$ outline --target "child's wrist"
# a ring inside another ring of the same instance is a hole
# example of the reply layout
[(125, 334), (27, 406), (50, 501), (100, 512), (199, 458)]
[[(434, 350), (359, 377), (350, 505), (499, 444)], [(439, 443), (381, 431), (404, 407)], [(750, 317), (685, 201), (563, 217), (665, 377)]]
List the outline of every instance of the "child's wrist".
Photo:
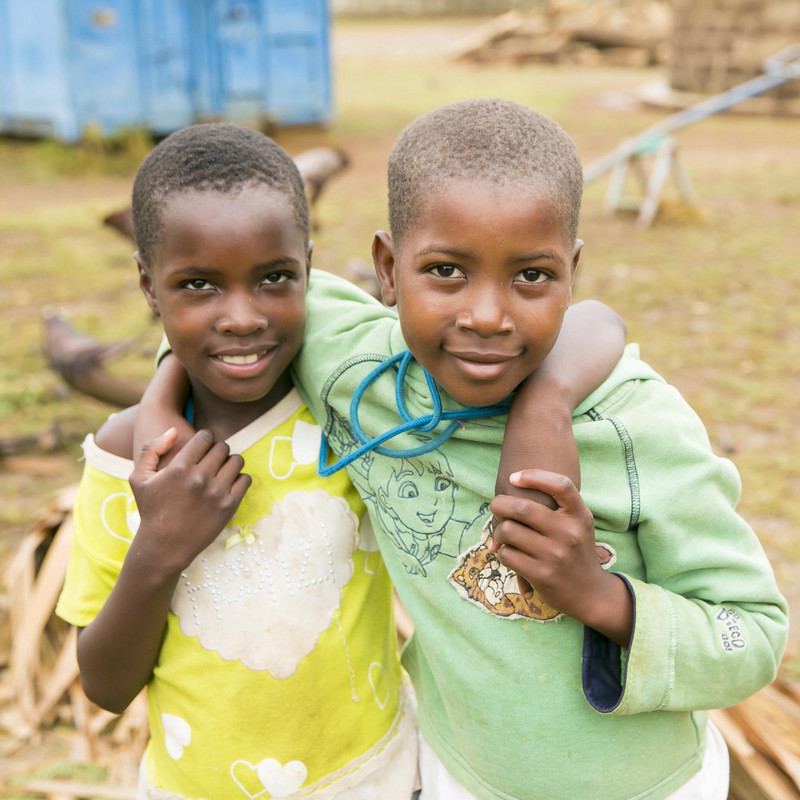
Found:
[(632, 599), (626, 583), (621, 577), (612, 573), (604, 572), (603, 578), (590, 598), (588, 593), (583, 597), (582, 610), (573, 616), (588, 627), (599, 632), (624, 647), (628, 647), (632, 629)]
[(520, 399), (515, 405), (536, 410), (547, 409), (549, 413), (557, 414), (562, 411), (565, 416), (569, 416), (580, 401), (575, 397), (573, 388), (550, 374), (546, 377), (543, 375), (537, 378), (531, 377), (522, 383), (517, 392), (516, 397)]
[(189, 564), (183, 564), (176, 560), (171, 548), (167, 552), (159, 540), (164, 537), (160, 532), (151, 534), (145, 522), (137, 532), (138, 547), (130, 549), (125, 559), (128, 572), (133, 572), (142, 583), (150, 586), (152, 591), (161, 586), (176, 583), (181, 573)]

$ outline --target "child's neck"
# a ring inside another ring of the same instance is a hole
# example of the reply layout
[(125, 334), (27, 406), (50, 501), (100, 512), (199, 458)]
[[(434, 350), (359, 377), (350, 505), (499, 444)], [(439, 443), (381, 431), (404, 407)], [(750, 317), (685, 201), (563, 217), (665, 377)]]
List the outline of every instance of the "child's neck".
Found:
[(197, 430), (205, 428), (211, 431), (216, 441), (226, 440), (266, 413), (285, 397), (294, 388), (288, 376), (285, 380), (279, 381), (266, 396), (252, 401), (235, 402), (223, 399), (209, 392), (205, 387), (193, 385), (191, 393), (193, 427)]

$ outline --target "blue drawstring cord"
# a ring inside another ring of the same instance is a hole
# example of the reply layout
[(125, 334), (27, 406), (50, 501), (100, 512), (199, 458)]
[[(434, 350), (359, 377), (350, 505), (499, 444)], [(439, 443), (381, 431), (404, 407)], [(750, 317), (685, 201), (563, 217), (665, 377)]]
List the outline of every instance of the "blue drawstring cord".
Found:
[(183, 415), (186, 421), (194, 428), (194, 404), (193, 397), (190, 393), (186, 400), (183, 411)]
[[(363, 455), (372, 451), (393, 458), (413, 458), (434, 450), (450, 437), (461, 424), (461, 420), (489, 417), (509, 412), (510, 400), (494, 406), (465, 408), (453, 411), (443, 411), (441, 397), (432, 376), (423, 368), (433, 405), (433, 413), (413, 419), (408, 412), (403, 391), (407, 370), (413, 359), (411, 352), (406, 350), (388, 358), (376, 367), (361, 381), (352, 398), (350, 408), (350, 425), (354, 435), (361, 445), (331, 465), (327, 465), (328, 445), (327, 436), (322, 435), (318, 468), (320, 476), (327, 477), (347, 466)], [(373, 438), (368, 437), (361, 427), (358, 417), (359, 407), (364, 393), (379, 376), (398, 363), (395, 385), (395, 398), (399, 415), (403, 418), (404, 422)], [(414, 448), (393, 450), (382, 446), (387, 441), (402, 434), (413, 430), (425, 432), (434, 430), (442, 420), (454, 420), (437, 436), (427, 443)]]

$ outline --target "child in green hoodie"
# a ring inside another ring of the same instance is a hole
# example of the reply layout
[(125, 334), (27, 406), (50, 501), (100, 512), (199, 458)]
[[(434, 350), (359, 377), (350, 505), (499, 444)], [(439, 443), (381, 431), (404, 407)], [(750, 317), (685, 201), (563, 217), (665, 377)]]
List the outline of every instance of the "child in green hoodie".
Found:
[[(733, 464), (714, 455), (702, 424), (676, 391), (640, 359), (631, 344), (611, 375), (576, 408), (570, 424), (580, 457), (581, 487), (561, 474), (524, 468), (543, 461), (529, 443), (550, 411), (546, 400), (528, 404), (520, 384), (549, 354), (561, 330), (582, 246), (577, 234), (583, 175), (575, 147), (563, 130), (535, 111), (504, 100), (485, 99), (447, 105), (416, 120), (398, 138), (389, 160), (389, 232), (376, 233), (372, 253), (387, 309), (339, 278), (317, 273), (309, 282), (307, 338), (292, 367), (294, 380), (323, 429), (337, 462), (321, 459), (324, 474), (344, 465), (367, 506), (392, 581), (416, 628), (402, 655), (418, 696), (423, 800), (589, 800), (726, 798), (727, 754), (717, 731), (708, 724), (706, 710), (737, 703), (773, 680), (788, 633), (787, 609), (757, 536), (735, 510), (741, 484)], [(515, 493), (494, 495), (498, 468), (518, 490), (536, 490), (550, 497), (555, 508)], [(509, 447), (500, 464), (503, 435)]]

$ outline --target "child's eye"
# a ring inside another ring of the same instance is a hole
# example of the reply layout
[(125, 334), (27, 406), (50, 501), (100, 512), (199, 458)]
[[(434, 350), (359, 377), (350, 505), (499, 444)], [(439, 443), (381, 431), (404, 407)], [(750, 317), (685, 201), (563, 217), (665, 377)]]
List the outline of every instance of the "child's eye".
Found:
[(185, 281), (182, 285), (185, 288), (195, 291), (200, 291), (212, 288), (210, 283), (206, 280), (197, 278)]
[(272, 285), (282, 283), (289, 280), (289, 275), (285, 273), (281, 272), (276, 272), (274, 273), (270, 273), (264, 277), (263, 282), (264, 283)]
[(540, 270), (531, 268), (520, 271), (517, 276), (518, 280), (523, 283), (532, 284), (536, 284), (544, 282), (547, 278), (547, 274)]
[(464, 274), (461, 269), (453, 265), (448, 264), (434, 265), (429, 271), (437, 277), (448, 278), (460, 277)]

